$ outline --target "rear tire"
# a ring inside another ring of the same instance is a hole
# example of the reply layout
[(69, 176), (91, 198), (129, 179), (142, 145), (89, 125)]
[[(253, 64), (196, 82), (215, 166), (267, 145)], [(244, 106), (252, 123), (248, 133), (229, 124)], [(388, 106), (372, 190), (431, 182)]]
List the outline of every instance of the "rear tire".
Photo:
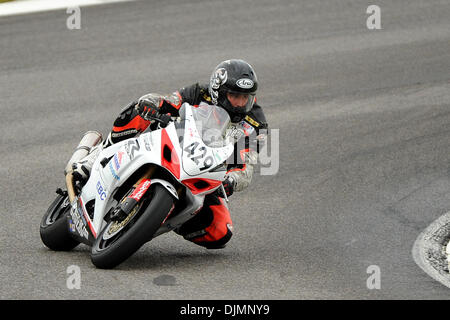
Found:
[(58, 194), (58, 195), (47, 210), (41, 221), (40, 228), (40, 236), (43, 243), (50, 249), (56, 251), (70, 251), (80, 243), (70, 235), (67, 222), (67, 217), (70, 213), (70, 209), (71, 207), (67, 195)]
[(97, 267), (103, 269), (110, 269), (115, 267), (124, 261), (137, 251), (142, 245), (151, 240), (153, 236), (169, 213), (173, 204), (173, 199), (169, 192), (159, 184), (152, 185), (146, 193), (154, 195), (150, 199), (146, 199), (132, 218), (116, 235), (109, 237), (107, 233), (114, 222), (112, 221), (101, 231), (94, 243), (91, 250), (91, 261)]

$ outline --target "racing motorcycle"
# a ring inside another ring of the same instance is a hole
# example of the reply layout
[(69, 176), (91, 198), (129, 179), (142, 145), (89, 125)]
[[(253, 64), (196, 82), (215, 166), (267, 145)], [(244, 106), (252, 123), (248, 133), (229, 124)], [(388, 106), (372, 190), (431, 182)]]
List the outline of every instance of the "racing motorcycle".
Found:
[(222, 183), (226, 173), (226, 161), (233, 152), (233, 144), (226, 136), (226, 130), (230, 123), (230, 118), (225, 110), (213, 105), (201, 104), (197, 107), (184, 103), (179, 111), (179, 117), (174, 118), (164, 115), (154, 119), (157, 126), (154, 130), (147, 130), (137, 137), (122, 141), (100, 151), (93, 165), (89, 179), (83, 186), (72, 178), (71, 164), (79, 160), (101, 143), (101, 134), (91, 130), (86, 133), (66, 166), (66, 190), (57, 189), (57, 196), (43, 216), (40, 226), (40, 238), (49, 249), (60, 251), (68, 251), (83, 243), (91, 247), (91, 261), (98, 268), (113, 268), (127, 259), (147, 242), (164, 233), (174, 230), (193, 217), (202, 207), (205, 196), (220, 189), (226, 198)]

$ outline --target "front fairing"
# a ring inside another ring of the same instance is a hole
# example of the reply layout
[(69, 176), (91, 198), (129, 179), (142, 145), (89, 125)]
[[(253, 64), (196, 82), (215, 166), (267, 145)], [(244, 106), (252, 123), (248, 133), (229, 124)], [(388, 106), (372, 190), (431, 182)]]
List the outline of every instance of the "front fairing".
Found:
[[(185, 114), (176, 125), (173, 121), (165, 128), (144, 133), (137, 137), (125, 140), (115, 144), (103, 150), (94, 163), (90, 177), (80, 193), (79, 202), (88, 226), (94, 237), (102, 230), (106, 223), (103, 218), (110, 209), (118, 204), (113, 196), (115, 191), (127, 181), (135, 171), (147, 164), (152, 164), (163, 167), (171, 173), (174, 178), (181, 183), (193, 178), (207, 179), (220, 183), (225, 178), (225, 171), (212, 169), (221, 165), (233, 151), (233, 145), (225, 143), (223, 132), (228, 125), (221, 119), (213, 131), (214, 126), (203, 120), (197, 111), (193, 111), (193, 106), (184, 106)], [(86, 205), (94, 200), (94, 213), (92, 218), (88, 215)], [(210, 135), (206, 144), (202, 137), (207, 137), (206, 133)], [(185, 125), (180, 129), (181, 122)], [(199, 127), (200, 123), (204, 127)], [(211, 136), (212, 134), (220, 136)]]

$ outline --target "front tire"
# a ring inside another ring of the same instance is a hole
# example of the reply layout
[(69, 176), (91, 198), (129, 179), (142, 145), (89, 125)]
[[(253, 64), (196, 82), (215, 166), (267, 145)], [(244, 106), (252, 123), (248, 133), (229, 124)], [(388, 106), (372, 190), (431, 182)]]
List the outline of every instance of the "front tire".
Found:
[(136, 212), (129, 222), (118, 231), (111, 236), (108, 233), (116, 222), (112, 221), (104, 228), (95, 241), (91, 251), (91, 261), (97, 267), (103, 269), (110, 269), (115, 267), (124, 261), (137, 251), (141, 246), (150, 240), (166, 218), (173, 205), (173, 198), (165, 188), (158, 184), (154, 184), (147, 192), (152, 195), (150, 199), (145, 199), (141, 205), (137, 205)]
[(68, 229), (67, 217), (70, 213), (71, 206), (66, 193), (60, 193), (49, 207), (46, 212), (41, 221), (40, 228), (40, 236), (43, 243), (50, 249), (56, 251), (70, 251), (80, 243), (71, 236)]

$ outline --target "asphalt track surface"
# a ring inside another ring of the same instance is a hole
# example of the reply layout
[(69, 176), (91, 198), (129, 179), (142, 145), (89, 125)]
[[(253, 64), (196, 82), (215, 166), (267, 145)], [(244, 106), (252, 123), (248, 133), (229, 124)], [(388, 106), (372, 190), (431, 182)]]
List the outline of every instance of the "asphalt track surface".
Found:
[[(0, 18), (0, 97), (1, 165), (0, 169), (1, 233), (0, 298), (5, 299), (432, 299), (449, 299), (449, 289), (432, 279), (414, 263), (411, 252), (415, 239), (429, 224), (450, 209), (450, 18), (450, 3), (446, 0), (414, 1), (376, 1), (381, 9), (381, 30), (368, 30), (366, 25), (368, 1), (210, 1), (190, 0), (186, 1), (143, 1), (81, 8), (81, 30), (69, 30), (66, 26), (67, 13), (63, 10)], [(45, 248), (39, 237), (39, 220), (54, 197), (54, 190), (63, 184), (63, 168), (84, 131), (96, 129), (107, 135), (118, 112), (130, 101), (148, 92), (167, 93), (197, 81), (207, 81), (213, 68), (219, 61), (232, 57), (248, 60), (256, 69), (260, 82), (259, 102), (263, 106), (271, 128), (279, 130), (280, 165), (277, 174), (264, 176), (257, 171), (251, 189), (232, 196), (230, 204), (236, 232), (226, 249), (209, 251), (190, 243), (173, 233), (155, 239), (114, 270), (96, 270), (90, 261), (88, 247), (83, 245), (68, 253), (53, 252)], [(78, 265), (81, 271), (81, 289), (69, 290), (66, 285), (69, 265)], [(368, 266), (379, 266), (381, 289), (367, 289)]]

